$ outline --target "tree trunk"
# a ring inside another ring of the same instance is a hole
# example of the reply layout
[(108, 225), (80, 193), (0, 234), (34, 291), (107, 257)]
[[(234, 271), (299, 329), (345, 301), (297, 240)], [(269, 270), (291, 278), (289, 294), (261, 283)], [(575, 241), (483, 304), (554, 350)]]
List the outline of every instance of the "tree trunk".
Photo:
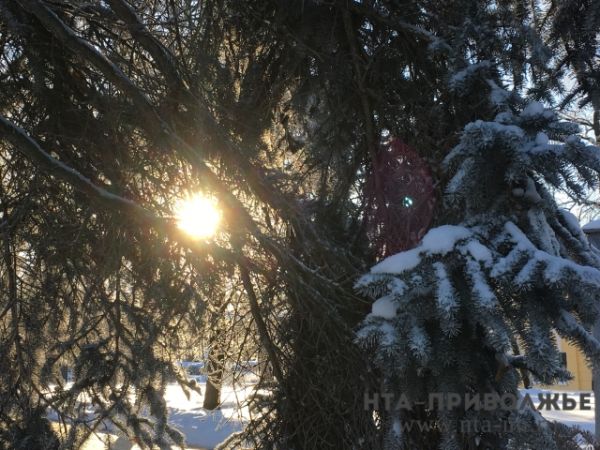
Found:
[(209, 379), (206, 384), (204, 400), (203, 404), (203, 408), (209, 410), (214, 410), (219, 406), (220, 402), (220, 386), (213, 382)]
[(221, 389), (224, 370), (224, 353), (222, 352), (216, 338), (211, 339), (211, 346), (209, 352), (207, 371), (207, 379), (203, 404), (203, 408), (209, 410), (214, 410), (221, 404)]

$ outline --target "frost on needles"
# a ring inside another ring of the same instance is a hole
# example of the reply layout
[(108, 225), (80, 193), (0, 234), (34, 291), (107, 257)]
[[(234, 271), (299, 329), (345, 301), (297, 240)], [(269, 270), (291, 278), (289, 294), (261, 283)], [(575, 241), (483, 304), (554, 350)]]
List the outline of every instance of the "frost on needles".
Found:
[[(383, 259), (358, 281), (357, 290), (373, 299), (372, 311), (359, 328), (357, 341), (370, 351), (385, 383), (382, 389), (398, 398), (403, 394), (412, 404), (423, 402), (425, 406), (378, 412), (387, 431), (387, 448), (416, 448), (425, 434), (442, 449), (480, 448), (549, 449), (558, 448), (551, 426), (530, 408), (478, 410), (461, 407), (445, 410), (426, 407), (430, 393), (456, 393), (460, 395), (517, 394), (520, 381), (529, 376), (548, 384), (567, 380), (571, 375), (561, 366), (556, 334), (578, 346), (589, 359), (600, 356), (600, 345), (589, 332), (599, 313), (600, 285), (600, 254), (590, 245), (571, 214), (558, 208), (551, 190), (564, 189), (577, 199), (588, 189), (597, 187), (600, 164), (600, 149), (585, 144), (578, 138), (576, 125), (559, 120), (556, 114), (536, 102), (528, 103), (491, 83), (491, 97), (499, 112), (493, 121), (475, 121), (466, 126), (459, 143), (443, 162), (449, 176), (444, 205), (454, 222), (429, 230), (418, 247)], [(500, 432), (463, 429), (460, 424), (462, 420), (497, 422)], [(433, 421), (437, 427), (435, 433), (409, 430), (403, 425), (416, 420)]]

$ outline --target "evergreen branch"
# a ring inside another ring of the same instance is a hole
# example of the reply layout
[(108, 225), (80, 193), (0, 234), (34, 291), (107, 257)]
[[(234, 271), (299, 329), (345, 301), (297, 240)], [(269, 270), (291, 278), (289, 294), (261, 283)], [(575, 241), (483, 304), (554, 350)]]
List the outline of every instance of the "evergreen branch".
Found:
[[(0, 115), (0, 134), (18, 150), (30, 159), (41, 169), (47, 173), (67, 182), (71, 186), (87, 195), (101, 206), (107, 208), (115, 208), (134, 220), (154, 227), (164, 232), (189, 248), (203, 252), (207, 251), (225, 261), (234, 262), (235, 258), (232, 252), (214, 243), (196, 242), (186, 239), (175, 230), (173, 218), (167, 217), (162, 217), (131, 200), (110, 192), (106, 187), (97, 185), (83, 174), (50, 155), (32, 138), (20, 127), (14, 124), (4, 117)], [(258, 270), (257, 266), (252, 265), (253, 269)]]
[(173, 86), (175, 86), (175, 90), (180, 93), (187, 90), (187, 86), (180, 76), (178, 71), (172, 54), (151, 34), (130, 5), (124, 0), (108, 0), (112, 9), (125, 24), (132, 35), (137, 42), (150, 53), (162, 72)]
[(0, 131), (10, 143), (45, 171), (66, 181), (77, 189), (87, 194), (105, 206), (115, 207), (120, 210), (135, 218), (153, 222), (161, 219), (154, 214), (132, 201), (112, 193), (102, 186), (93, 183), (89, 178), (55, 158), (45, 151), (41, 147), (34, 139), (27, 135), (25, 131), (2, 116), (0, 116)]

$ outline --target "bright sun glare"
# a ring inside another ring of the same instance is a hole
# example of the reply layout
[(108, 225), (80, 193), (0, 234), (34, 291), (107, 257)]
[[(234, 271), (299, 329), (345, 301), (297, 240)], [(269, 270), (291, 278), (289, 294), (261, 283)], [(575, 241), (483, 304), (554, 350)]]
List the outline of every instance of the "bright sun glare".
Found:
[(176, 217), (179, 228), (192, 237), (196, 239), (206, 238), (212, 236), (217, 230), (221, 217), (220, 212), (217, 207), (215, 200), (200, 194), (196, 194), (178, 202), (176, 209)]

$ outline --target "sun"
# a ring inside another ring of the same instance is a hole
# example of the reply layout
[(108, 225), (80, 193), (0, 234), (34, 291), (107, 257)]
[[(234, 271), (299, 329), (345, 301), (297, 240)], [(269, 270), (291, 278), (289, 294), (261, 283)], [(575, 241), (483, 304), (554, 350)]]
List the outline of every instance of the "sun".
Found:
[(178, 202), (175, 208), (175, 215), (178, 227), (192, 238), (197, 239), (207, 238), (215, 234), (218, 228), (221, 219), (221, 215), (215, 200), (202, 194), (194, 194)]

